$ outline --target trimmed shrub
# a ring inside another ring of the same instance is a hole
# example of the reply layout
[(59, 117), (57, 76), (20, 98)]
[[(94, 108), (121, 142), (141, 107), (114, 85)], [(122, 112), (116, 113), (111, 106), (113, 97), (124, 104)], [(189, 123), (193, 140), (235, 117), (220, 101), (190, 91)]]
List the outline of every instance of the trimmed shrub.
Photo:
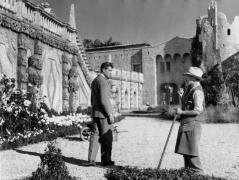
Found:
[(36, 171), (32, 173), (32, 177), (29, 178), (29, 180), (76, 180), (76, 178), (70, 176), (62, 156), (61, 151), (60, 149), (56, 147), (54, 142), (50, 142), (45, 150), (45, 152), (41, 157), (41, 162), (39, 167)]
[(176, 169), (169, 169), (171, 170), (164, 169), (160, 170), (154, 169), (141, 169), (134, 167), (123, 167), (119, 166), (119, 167), (108, 169), (105, 175), (105, 177), (109, 180), (159, 180), (226, 180), (225, 178), (217, 177), (212, 176), (195, 174), (193, 170), (189, 169), (183, 169), (183, 168), (178, 170)]

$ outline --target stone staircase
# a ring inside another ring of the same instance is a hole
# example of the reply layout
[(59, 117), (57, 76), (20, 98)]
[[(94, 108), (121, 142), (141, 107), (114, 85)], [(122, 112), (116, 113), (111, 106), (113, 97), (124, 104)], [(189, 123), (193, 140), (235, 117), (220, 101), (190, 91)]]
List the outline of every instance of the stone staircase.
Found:
[(84, 46), (82, 42), (82, 40), (78, 35), (76, 38), (77, 45), (79, 48), (79, 55), (81, 56), (81, 60), (79, 59), (78, 61), (86, 78), (87, 83), (90, 85), (92, 81), (94, 76), (95, 76), (95, 73), (90, 65), (90, 64), (87, 58)]
[(76, 40), (77, 38), (77, 44), (79, 48), (80, 52), (81, 55), (87, 68), (89, 71), (93, 71), (92, 67), (91, 67), (86, 55), (85, 49), (81, 39), (77, 36)]

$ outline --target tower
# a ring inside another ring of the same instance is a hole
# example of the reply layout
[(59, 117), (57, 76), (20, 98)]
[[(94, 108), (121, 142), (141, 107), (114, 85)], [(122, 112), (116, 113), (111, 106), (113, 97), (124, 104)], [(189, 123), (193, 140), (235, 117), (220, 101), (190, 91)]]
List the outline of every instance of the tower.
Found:
[(217, 50), (218, 48), (218, 39), (217, 35), (218, 31), (218, 11), (217, 2), (214, 0), (213, 0), (209, 3), (208, 10), (208, 20), (213, 29), (214, 39), (214, 50)]

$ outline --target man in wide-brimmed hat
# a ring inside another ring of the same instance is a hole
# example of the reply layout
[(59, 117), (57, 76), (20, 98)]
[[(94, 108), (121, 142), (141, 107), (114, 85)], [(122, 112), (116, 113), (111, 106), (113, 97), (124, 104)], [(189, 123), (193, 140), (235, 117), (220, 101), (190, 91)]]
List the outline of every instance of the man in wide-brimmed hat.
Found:
[(183, 155), (184, 159), (185, 168), (189, 168), (193, 169), (197, 173), (203, 174), (203, 172), (199, 156), (199, 144), (201, 133), (201, 126), (200, 117), (203, 111), (204, 107), (204, 95), (202, 87), (200, 83), (203, 73), (201, 69), (197, 67), (190, 67), (188, 71), (183, 74), (185, 79), (185, 83), (186, 87), (181, 100), (182, 104), (182, 108), (177, 108), (176, 113), (179, 117), (180, 121), (180, 125), (179, 129), (176, 143), (175, 152), (176, 153)]

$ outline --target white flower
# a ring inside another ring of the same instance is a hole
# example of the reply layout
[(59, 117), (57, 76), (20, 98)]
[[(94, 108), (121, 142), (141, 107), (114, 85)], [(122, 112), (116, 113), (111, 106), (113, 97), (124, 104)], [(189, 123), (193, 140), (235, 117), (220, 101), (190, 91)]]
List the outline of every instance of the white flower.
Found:
[(24, 89), (21, 90), (23, 95), (26, 94), (27, 91)]
[(28, 107), (31, 103), (32, 102), (28, 100), (24, 100), (24, 106)]
[(12, 112), (12, 107), (10, 106), (5, 109), (9, 112)]
[(5, 122), (3, 118), (0, 118), (0, 126), (3, 125), (4, 121)]

